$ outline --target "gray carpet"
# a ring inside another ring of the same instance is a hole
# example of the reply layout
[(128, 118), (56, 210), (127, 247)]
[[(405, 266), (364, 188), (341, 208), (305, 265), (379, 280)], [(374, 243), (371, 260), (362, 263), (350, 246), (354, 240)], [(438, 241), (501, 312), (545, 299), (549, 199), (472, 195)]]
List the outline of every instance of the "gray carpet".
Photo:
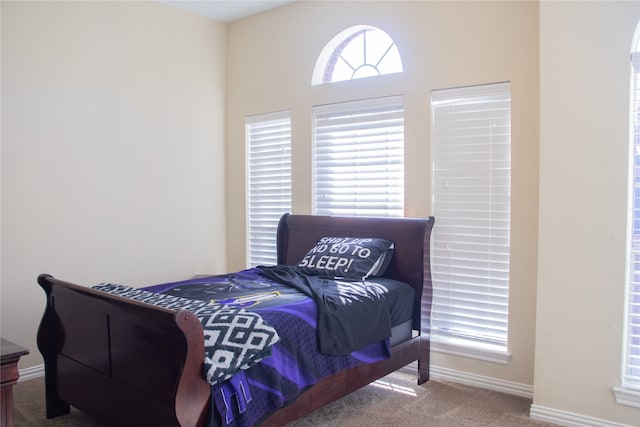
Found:
[[(501, 427), (528, 426), (535, 427), (552, 426), (552, 424), (535, 421), (528, 418), (531, 400), (506, 394), (449, 382), (432, 380), (420, 386), (416, 385), (415, 376), (403, 371), (399, 371), (293, 423), (288, 427), (316, 427), (320, 426), (361, 427), (414, 426), (443, 427), (478, 427), (482, 426)], [(44, 378), (21, 382), (14, 386), (14, 427), (102, 427), (98, 423), (73, 408), (69, 415), (46, 421), (44, 405)]]

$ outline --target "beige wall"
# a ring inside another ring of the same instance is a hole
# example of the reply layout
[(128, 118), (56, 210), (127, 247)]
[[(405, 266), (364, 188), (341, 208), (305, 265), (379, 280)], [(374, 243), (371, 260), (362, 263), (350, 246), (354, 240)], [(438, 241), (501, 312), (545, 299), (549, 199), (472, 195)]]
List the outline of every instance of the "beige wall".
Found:
[(541, 92), (539, 253), (534, 394), (534, 406), (561, 410), (632, 425), (640, 425), (640, 409), (616, 404), (611, 388), (620, 384), (624, 296), (626, 191), (629, 132), (629, 96), (630, 52), (634, 31), (640, 18), (640, 2), (542, 2), (540, 9), (540, 82)]
[(43, 363), (35, 344), (36, 330), (44, 308), (44, 294), (34, 281), (42, 271), (68, 280), (89, 284), (105, 281), (142, 285), (183, 278), (202, 271), (223, 271), (226, 267), (224, 201), (224, 168), (225, 26), (153, 2), (2, 2), (2, 195), (1, 336), (28, 347), (32, 353), (21, 361), (21, 369)]
[[(535, 296), (537, 256), (538, 128), (538, 2), (342, 2), (304, 1), (232, 23), (228, 29), (228, 46), (227, 155), (229, 268), (244, 268), (245, 238), (245, 162), (244, 119), (249, 115), (290, 109), (292, 114), (293, 164), (293, 212), (310, 213), (311, 205), (311, 109), (313, 105), (399, 94), (405, 97), (405, 216), (426, 216), (430, 214), (430, 91), (440, 88), (507, 81), (512, 83), (513, 172), (512, 247), (509, 350), (514, 354), (508, 366), (435, 353), (432, 360), (439, 366), (471, 372), (521, 384), (532, 385), (535, 326)], [(324, 45), (342, 30), (357, 24), (373, 25), (387, 32), (396, 42), (403, 60), (404, 72), (400, 74), (313, 87), (310, 83), (315, 62)]]

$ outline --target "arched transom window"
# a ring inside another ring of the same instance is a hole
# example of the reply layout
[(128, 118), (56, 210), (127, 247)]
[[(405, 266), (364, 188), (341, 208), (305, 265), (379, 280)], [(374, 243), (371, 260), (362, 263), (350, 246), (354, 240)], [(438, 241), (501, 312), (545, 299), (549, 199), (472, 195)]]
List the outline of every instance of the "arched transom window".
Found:
[(359, 25), (350, 28), (340, 33), (327, 44), (319, 56), (314, 69), (312, 80), (312, 85), (335, 82), (354, 79), (401, 72), (403, 71), (401, 59), (396, 44), (387, 33), (373, 26)]

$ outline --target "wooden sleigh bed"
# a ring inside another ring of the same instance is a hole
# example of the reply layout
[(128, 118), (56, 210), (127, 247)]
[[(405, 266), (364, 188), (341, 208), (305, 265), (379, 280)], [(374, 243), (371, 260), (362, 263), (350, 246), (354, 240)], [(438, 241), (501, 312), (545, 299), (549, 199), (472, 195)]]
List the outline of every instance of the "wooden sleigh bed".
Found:
[[(46, 306), (37, 337), (38, 347), (44, 357), (47, 419), (67, 414), (71, 405), (108, 426), (208, 426), (217, 418), (211, 403), (211, 388), (203, 374), (204, 335), (201, 323), (191, 311), (165, 309), (59, 280), (44, 273), (37, 278), (46, 295)], [(384, 276), (407, 283), (415, 290), (412, 324), (413, 333), (408, 339), (392, 344), (390, 358), (345, 369), (322, 379), (306, 390), (292, 402), (274, 412), (259, 425), (282, 426), (311, 412), (413, 362), (418, 361), (417, 383), (421, 384), (429, 379), (429, 330), (432, 293), (430, 263), (430, 237), (434, 219), (336, 217), (286, 214), (280, 220), (277, 233), (277, 264), (297, 265), (320, 238), (327, 236), (377, 237), (392, 240), (395, 244), (394, 254)]]

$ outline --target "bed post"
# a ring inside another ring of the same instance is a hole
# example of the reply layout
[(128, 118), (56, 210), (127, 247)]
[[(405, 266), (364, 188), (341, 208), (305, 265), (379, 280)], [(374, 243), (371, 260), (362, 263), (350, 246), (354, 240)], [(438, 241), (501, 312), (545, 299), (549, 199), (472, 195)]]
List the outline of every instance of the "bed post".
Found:
[(42, 274), (38, 276), (38, 283), (44, 290), (46, 294), (46, 306), (37, 334), (37, 343), (39, 350), (43, 356), (45, 369), (45, 385), (46, 417), (48, 419), (67, 414), (70, 412), (70, 405), (66, 402), (60, 399), (57, 393), (57, 354), (55, 346), (55, 338), (58, 333), (56, 326), (56, 317), (54, 309), (54, 302), (51, 296), (52, 286), (48, 279), (52, 276)]
[(289, 213), (284, 213), (281, 217), (278, 224), (277, 229), (276, 237), (277, 241), (277, 264), (280, 265), (286, 264), (288, 244), (289, 234), (288, 228), (286, 223)]
[(430, 259), (431, 234), (436, 219), (432, 216), (428, 218), (424, 235), (423, 250), (423, 285), (420, 306), (420, 339), (418, 365), (418, 384), (422, 384), (429, 380), (430, 354), (430, 325), (432, 301), (433, 292)]

